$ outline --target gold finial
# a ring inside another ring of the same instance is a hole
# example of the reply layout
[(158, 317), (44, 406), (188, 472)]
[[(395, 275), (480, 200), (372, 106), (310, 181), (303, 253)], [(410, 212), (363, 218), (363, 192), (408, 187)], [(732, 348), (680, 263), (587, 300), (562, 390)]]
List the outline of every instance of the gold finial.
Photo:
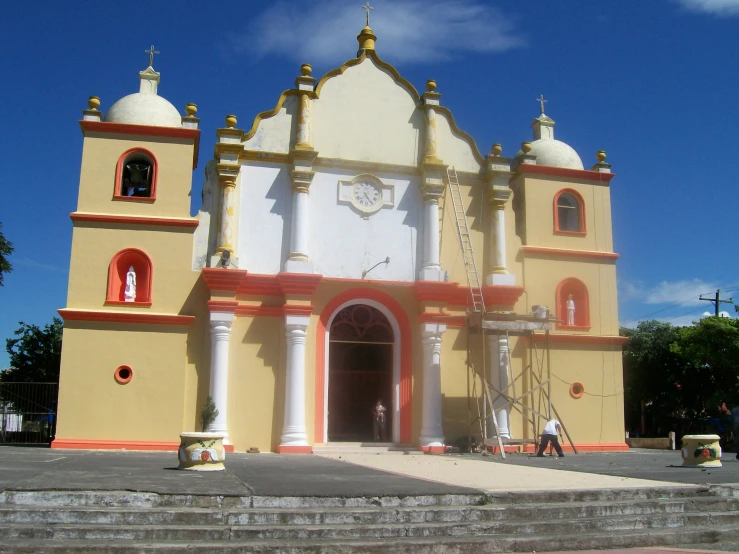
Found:
[(312, 67), (309, 63), (305, 63), (303, 64), (302, 64), (300, 69), (301, 71), (301, 75), (306, 76), (307, 76), (311, 75), (312, 71)]
[(426, 90), (430, 92), (434, 92), (437, 88), (437, 84), (435, 80), (434, 79), (430, 79), (426, 81)]
[(521, 143), (521, 150), (525, 153), (523, 154), (527, 154), (531, 151), (532, 147), (530, 142), (526, 141), (525, 141)]
[(502, 152), (502, 148), (501, 144), (497, 143), (496, 143), (492, 145), (491, 151), (492, 155), (497, 157), (498, 155), (499, 157)]
[(596, 157), (599, 163), (601, 163), (605, 162), (606, 158), (606, 151), (604, 150), (600, 150), (596, 153)]
[(197, 105), (193, 103), (189, 103), (185, 105), (185, 110), (188, 116), (194, 116), (197, 112)]
[(97, 110), (97, 109), (100, 105), (100, 98), (96, 96), (90, 96), (88, 100), (88, 105), (90, 110)]
[(229, 128), (233, 128), (235, 127), (237, 123), (237, 119), (235, 115), (227, 115), (225, 121), (226, 127)]

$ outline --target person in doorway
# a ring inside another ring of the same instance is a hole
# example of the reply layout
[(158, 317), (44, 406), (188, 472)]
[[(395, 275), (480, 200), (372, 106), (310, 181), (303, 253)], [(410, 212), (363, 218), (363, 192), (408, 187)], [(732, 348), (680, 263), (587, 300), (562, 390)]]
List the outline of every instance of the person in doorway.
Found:
[(385, 430), (386, 414), (385, 416), (386, 409), (382, 403), (382, 399), (378, 399), (373, 409), (373, 422), (374, 440), (376, 441), (381, 440), (383, 443), (385, 440)]
[(561, 435), (562, 428), (560, 422), (555, 419), (551, 419), (544, 427), (538, 452), (536, 457), (543, 457), (545, 451), (550, 442), (557, 451), (558, 457), (564, 457), (564, 453), (558, 441), (558, 435)]

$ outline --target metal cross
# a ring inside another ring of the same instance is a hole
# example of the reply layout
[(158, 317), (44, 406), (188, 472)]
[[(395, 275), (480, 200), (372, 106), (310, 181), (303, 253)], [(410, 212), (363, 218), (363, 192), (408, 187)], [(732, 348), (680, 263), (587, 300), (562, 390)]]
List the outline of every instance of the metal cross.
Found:
[(541, 114), (544, 115), (544, 104), (549, 101), (544, 99), (543, 94), (541, 94), (539, 98), (535, 99), (540, 102), (541, 110)]
[(149, 53), (150, 57), (149, 66), (153, 68), (153, 58), (155, 54), (159, 54), (160, 52), (155, 50), (154, 45), (151, 45), (150, 49), (144, 52)]
[(369, 26), (369, 14), (370, 10), (374, 10), (375, 8), (371, 6), (369, 2), (366, 2), (366, 4), (362, 6), (361, 7), (361, 8), (366, 10), (366, 26)]

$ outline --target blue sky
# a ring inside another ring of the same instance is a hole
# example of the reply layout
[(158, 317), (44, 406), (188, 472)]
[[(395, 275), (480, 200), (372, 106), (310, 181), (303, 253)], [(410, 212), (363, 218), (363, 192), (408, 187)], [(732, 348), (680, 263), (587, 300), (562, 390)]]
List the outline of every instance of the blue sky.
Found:
[[(618, 259), (620, 321), (631, 324), (649, 314), (679, 324), (688, 323), (712, 306), (696, 298), (721, 286), (739, 298), (739, 261), (736, 256), (737, 178), (733, 138), (739, 129), (739, 68), (735, 59), (739, 48), (739, 0), (505, 1), (455, 0), (376, 0), (370, 23), (378, 37), (377, 52), (421, 90), (427, 78), (436, 78), (443, 105), (451, 109), (459, 126), (473, 136), (484, 153), (497, 141), (510, 156), (531, 136), (530, 122), (538, 113), (537, 96), (545, 94), (548, 114), (557, 122), (557, 137), (575, 147), (587, 167), (595, 162), (595, 151), (605, 149), (616, 176), (612, 183), (614, 241)], [(78, 121), (90, 95), (100, 96), (105, 111), (115, 100), (138, 89), (137, 73), (147, 66), (149, 44), (161, 51), (154, 64), (163, 76), (159, 92), (183, 112), (186, 102), (197, 102), (203, 131), (199, 167), (194, 174), (193, 211), (197, 208), (205, 163), (212, 154), (215, 132), (228, 112), (238, 115), (240, 128), (249, 128), (255, 113), (272, 108), (280, 92), (292, 87), (301, 62), (310, 62), (317, 77), (356, 55), (356, 36), (365, 22), (359, 0), (318, 0), (285, 2), (221, 1), (212, 10), (195, 1), (159, 2), (130, 1), (101, 3), (61, 2), (6, 3), (3, 8), (4, 32), (0, 35), (3, 115), (0, 143), (5, 163), (0, 219), (4, 233), (16, 249), (10, 260), (14, 267), (0, 290), (0, 340), (10, 337), (19, 320), (45, 325), (65, 303), (72, 226), (68, 214), (75, 210), (82, 142)], [(8, 363), (1, 347), (0, 368)]]

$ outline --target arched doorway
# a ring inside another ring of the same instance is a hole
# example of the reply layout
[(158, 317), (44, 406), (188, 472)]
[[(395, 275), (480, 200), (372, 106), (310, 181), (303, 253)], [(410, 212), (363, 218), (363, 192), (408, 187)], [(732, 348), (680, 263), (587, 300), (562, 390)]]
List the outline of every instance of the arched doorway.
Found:
[(394, 333), (391, 324), (383, 313), (372, 305), (358, 303), (346, 306), (335, 315), (329, 328), (328, 385), (328, 422), (327, 437), (329, 441), (373, 441), (372, 409), (379, 398), (387, 408), (387, 419), (384, 439), (391, 442), (393, 433), (393, 363)]

